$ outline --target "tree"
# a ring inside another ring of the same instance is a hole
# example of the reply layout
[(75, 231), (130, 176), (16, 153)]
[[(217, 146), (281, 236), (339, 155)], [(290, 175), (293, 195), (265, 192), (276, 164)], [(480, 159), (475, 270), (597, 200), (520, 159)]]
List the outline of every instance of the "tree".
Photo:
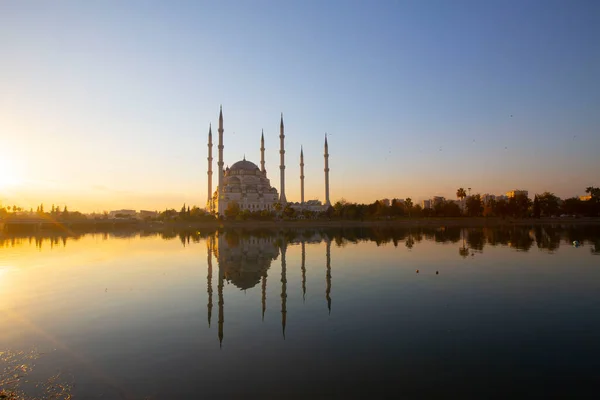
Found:
[(541, 210), (540, 203), (538, 196), (539, 195), (535, 195), (534, 197), (533, 206), (533, 214), (534, 218), (540, 218), (541, 214)]
[(480, 195), (476, 194), (477, 195), (469, 196), (466, 202), (466, 206), (469, 216), (474, 217), (480, 217), (483, 211), (483, 206)]
[(345, 209), (348, 203), (347, 202), (343, 197), (342, 199), (338, 200), (333, 206), (335, 213), (334, 212), (335, 217), (339, 218), (343, 218), (345, 213)]
[(240, 212), (240, 208), (238, 203), (235, 201), (230, 201), (227, 206), (224, 213), (227, 218), (233, 218), (237, 217)]
[(532, 202), (525, 194), (519, 194), (509, 199), (508, 206), (508, 214), (516, 218), (523, 218), (527, 216), (529, 212), (529, 208)]
[(591, 195), (592, 197), (592, 199), (596, 199), (596, 200), (600, 199), (600, 188), (593, 187), (589, 186), (591, 187), (587, 187), (585, 192)]
[(587, 214), (590, 216), (597, 216), (600, 212), (600, 188), (592, 187), (587, 187), (585, 192), (591, 195), (591, 199), (586, 202)]
[[(64, 209), (62, 214), (62, 218), (66, 218), (65, 219), (69, 217), (69, 213), (67, 209), (67, 207), (65, 204)], [(42, 209), (43, 211), (43, 208)]]
[(413, 203), (411, 198), (406, 198), (405, 202), (405, 206), (409, 215), (409, 217), (411, 216), (412, 206), (413, 208)]
[(456, 193), (457, 198), (461, 199), (461, 200), (468, 196), (464, 188), (463, 189), (462, 187), (458, 189)]
[(279, 202), (275, 202), (273, 205), (274, 210), (278, 213), (279, 213), (282, 211), (282, 207), (283, 208), (281, 203)]
[[(585, 205), (578, 197), (569, 198), (564, 200), (561, 206), (561, 212), (565, 214), (574, 215), (581, 214), (585, 214)], [(535, 202), (534, 205), (535, 207)]]
[(288, 218), (294, 218), (296, 212), (295, 211), (289, 204), (287, 204), (283, 211), (283, 215)]
[(545, 192), (540, 195), (536, 196), (538, 199), (541, 215), (546, 216), (552, 216), (558, 214), (560, 209), (559, 202), (560, 204), (560, 199), (552, 193), (548, 192)]

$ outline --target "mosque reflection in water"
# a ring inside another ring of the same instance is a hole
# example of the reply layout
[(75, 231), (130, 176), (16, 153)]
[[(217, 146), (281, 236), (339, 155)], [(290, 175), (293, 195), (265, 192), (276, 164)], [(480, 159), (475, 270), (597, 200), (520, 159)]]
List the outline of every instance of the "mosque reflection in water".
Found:
[[(229, 282), (241, 290), (251, 289), (260, 284), (261, 288), (262, 318), (264, 320), (267, 303), (266, 297), (268, 272), (274, 262), (280, 257), (281, 274), (280, 278), (281, 318), (282, 334), (285, 339), (287, 308), (287, 275), (286, 254), (289, 241), (284, 235), (276, 236), (271, 235), (242, 237), (237, 232), (220, 232), (206, 238), (208, 271), (207, 280), (207, 293), (208, 297), (207, 310), (209, 327), (211, 325), (213, 309), (213, 256), (217, 262), (217, 295), (218, 317), (218, 336), (220, 345), (222, 345), (224, 333), (224, 281)], [(326, 262), (325, 271), (325, 297), (329, 313), (331, 313), (331, 240), (324, 238), (326, 244), (325, 257)], [(302, 293), (304, 300), (306, 293), (306, 240), (301, 240), (301, 265)], [(312, 240), (321, 241), (321, 238), (315, 235)]]

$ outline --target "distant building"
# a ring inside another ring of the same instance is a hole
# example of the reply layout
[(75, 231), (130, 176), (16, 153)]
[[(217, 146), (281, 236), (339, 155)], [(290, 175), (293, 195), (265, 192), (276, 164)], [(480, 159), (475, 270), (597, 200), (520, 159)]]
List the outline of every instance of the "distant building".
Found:
[(156, 211), (154, 211), (140, 210), (138, 216), (139, 218), (143, 220), (149, 218), (155, 218), (158, 216), (158, 212)]
[(432, 207), (436, 207), (435, 206), (444, 202), (445, 202), (445, 198), (441, 196), (435, 196), (431, 199), (431, 203)]
[(308, 200), (303, 205), (299, 202), (289, 203), (287, 204), (297, 212), (300, 212), (304, 210), (312, 212), (317, 213), (323, 212), (327, 210), (329, 206), (323, 205), (321, 201), (317, 200)]
[(460, 199), (452, 201), (460, 208), (461, 212), (464, 212), (466, 209), (466, 200), (464, 199)]
[(486, 194), (488, 193), (481, 195), (481, 199), (484, 204), (487, 204), (493, 200), (496, 200), (496, 196), (492, 194)]
[(120, 209), (122, 210), (118, 210), (110, 211), (109, 216), (110, 218), (125, 217), (136, 217), (136, 210)]
[(422, 208), (425, 209), (431, 209), (432, 207), (432, 203), (430, 199), (425, 199), (427, 200), (422, 200)]
[(510, 199), (519, 195), (523, 195), (526, 197), (528, 197), (528, 191), (526, 190), (521, 190), (515, 189), (517, 190), (513, 190), (506, 193), (506, 197)]

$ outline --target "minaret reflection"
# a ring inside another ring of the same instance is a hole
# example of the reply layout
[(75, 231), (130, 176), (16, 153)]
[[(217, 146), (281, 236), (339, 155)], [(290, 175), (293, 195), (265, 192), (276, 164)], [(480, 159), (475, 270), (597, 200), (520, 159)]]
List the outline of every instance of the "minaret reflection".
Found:
[(209, 328), (211, 325), (211, 320), (213, 304), (212, 299), (213, 290), (212, 287), (212, 259), (213, 243), (214, 237), (210, 237), (206, 239), (207, 247), (207, 254), (208, 252), (207, 261), (208, 268), (207, 283), (207, 287), (208, 301), (207, 305), (208, 315), (208, 322)]
[(301, 263), (302, 281), (303, 301), (304, 303), (305, 301), (306, 287), (306, 275), (305, 258), (306, 254), (305, 253), (305, 241), (302, 241), (301, 246)]
[(218, 322), (218, 335), (220, 347), (222, 347), (223, 336), (224, 314), (224, 303), (223, 294), (224, 274), (220, 264), (219, 263), (218, 280)]
[[(264, 322), (266, 310), (268, 271), (273, 261), (281, 254), (281, 286), (280, 290), (281, 304), (281, 319), (282, 337), (286, 338), (287, 312), (287, 252), (289, 243), (301, 246), (301, 281), (303, 302), (305, 301), (307, 280), (306, 253), (306, 240), (291, 239), (278, 234), (255, 236), (250, 235), (244, 232), (227, 231), (220, 232), (207, 240), (208, 255), (207, 260), (208, 275), (207, 280), (207, 302), (208, 322), (210, 327), (213, 304), (213, 289), (212, 285), (213, 273), (213, 254), (218, 264), (218, 281), (217, 285), (218, 307), (218, 335), (220, 347), (222, 346), (224, 335), (224, 282), (232, 283), (239, 290), (251, 289), (260, 284), (262, 309), (261, 316)], [(326, 239), (326, 287), (325, 294), (329, 315), (331, 312), (331, 240)], [(309, 241), (310, 244), (318, 241)]]
[(282, 329), (283, 337), (285, 340), (286, 315), (287, 314), (286, 307), (287, 298), (286, 289), (287, 285), (286, 272), (286, 258), (287, 242), (284, 240), (282, 244), (282, 248), (281, 249), (282, 253), (281, 258), (281, 284), (282, 282), (281, 291), (281, 307)]
[(329, 314), (331, 313), (331, 299), (330, 295), (331, 289), (331, 240), (328, 239), (326, 242), (326, 296)]
[(267, 271), (271, 267), (271, 262), (279, 257), (279, 247), (274, 236), (258, 237), (248, 235), (242, 232), (229, 231), (217, 234), (216, 239), (213, 238), (214, 248), (213, 252), (216, 257), (219, 271), (218, 292), (219, 318), (219, 342), (223, 342), (223, 332), (224, 314), (223, 286), (225, 280), (241, 290), (251, 289), (262, 281), (262, 315), (263, 321), (266, 308)]
[(264, 317), (266, 309), (266, 292), (267, 280), (267, 276), (265, 273), (262, 278), (262, 294), (261, 298), (262, 302), (262, 321), (264, 321)]

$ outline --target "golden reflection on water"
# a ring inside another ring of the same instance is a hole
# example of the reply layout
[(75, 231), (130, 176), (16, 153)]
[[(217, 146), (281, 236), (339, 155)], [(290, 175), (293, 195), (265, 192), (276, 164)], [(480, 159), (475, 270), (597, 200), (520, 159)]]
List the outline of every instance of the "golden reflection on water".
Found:
[[(257, 322), (276, 329), (280, 340), (292, 341), (299, 336), (297, 321), (301, 319), (300, 312), (320, 313), (315, 319), (333, 321), (341, 315), (348, 316), (348, 303), (362, 298), (370, 300), (379, 289), (418, 294), (422, 288), (451, 291), (452, 285), (459, 285), (474, 277), (502, 281), (513, 264), (552, 271), (547, 265), (537, 265), (531, 255), (533, 249), (552, 254), (570, 238), (566, 232), (543, 228), (513, 230), (435, 228), (430, 230), (418, 229), (397, 232), (381, 230), (348, 233), (304, 232), (253, 235), (246, 232), (221, 232), (203, 237), (197, 233), (158, 235), (129, 234), (122, 237), (106, 234), (92, 234), (75, 237), (0, 237), (0, 325), (0, 342), (23, 347), (34, 345), (41, 341), (85, 365), (94, 377), (119, 393), (126, 393), (113, 371), (100, 368), (86, 354), (74, 349), (68, 337), (74, 334), (84, 337), (102, 328), (109, 339), (122, 341), (118, 334), (124, 326), (142, 337), (146, 328), (180, 320), (167, 318), (186, 309), (194, 316), (200, 315), (206, 330), (198, 335), (218, 349), (234, 346), (244, 323), (251, 323), (254, 309)], [(536, 286), (534, 279), (504, 282), (503, 290), (514, 288), (516, 297), (527, 292), (524, 285)], [(554, 265), (586, 250), (568, 246), (565, 251), (552, 257)], [(47, 382), (64, 381), (64, 388), (71, 388), (63, 376), (50, 377)], [(580, 238), (593, 244), (597, 237), (592, 234)], [(213, 322), (213, 312), (217, 314), (217, 327)], [(526, 273), (518, 272), (519, 278), (527, 277)], [(199, 327), (191, 324), (197, 335)], [(4, 386), (13, 383), (5, 378)], [(23, 374), (31, 370), (24, 366)], [(137, 321), (149, 321), (146, 325)]]

